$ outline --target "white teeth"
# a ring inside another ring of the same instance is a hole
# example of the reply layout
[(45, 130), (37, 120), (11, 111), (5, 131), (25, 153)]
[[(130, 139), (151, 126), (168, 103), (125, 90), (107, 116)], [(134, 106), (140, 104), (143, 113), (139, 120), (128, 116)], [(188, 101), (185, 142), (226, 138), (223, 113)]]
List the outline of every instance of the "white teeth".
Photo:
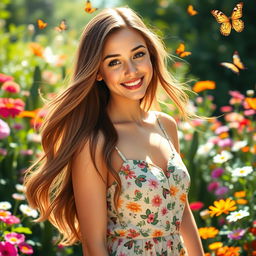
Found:
[(126, 86), (133, 86), (138, 85), (141, 81), (143, 79), (139, 79), (135, 81), (130, 83), (122, 83)]

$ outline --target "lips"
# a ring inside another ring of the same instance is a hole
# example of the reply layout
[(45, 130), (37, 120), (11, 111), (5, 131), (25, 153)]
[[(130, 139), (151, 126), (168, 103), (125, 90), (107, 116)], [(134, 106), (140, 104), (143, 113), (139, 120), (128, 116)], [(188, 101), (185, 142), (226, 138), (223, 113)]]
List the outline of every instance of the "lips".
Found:
[(128, 89), (133, 90), (138, 88), (142, 85), (143, 79), (145, 77), (140, 77), (142, 78), (138, 78), (130, 80), (124, 83), (121, 83), (122, 86)]

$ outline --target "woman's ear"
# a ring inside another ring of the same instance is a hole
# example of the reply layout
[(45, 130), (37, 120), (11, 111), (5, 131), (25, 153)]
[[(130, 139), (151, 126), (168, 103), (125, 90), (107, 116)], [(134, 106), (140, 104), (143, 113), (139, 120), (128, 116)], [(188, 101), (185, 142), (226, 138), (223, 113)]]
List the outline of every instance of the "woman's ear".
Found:
[(99, 81), (103, 80), (102, 76), (98, 73), (96, 77), (96, 80)]

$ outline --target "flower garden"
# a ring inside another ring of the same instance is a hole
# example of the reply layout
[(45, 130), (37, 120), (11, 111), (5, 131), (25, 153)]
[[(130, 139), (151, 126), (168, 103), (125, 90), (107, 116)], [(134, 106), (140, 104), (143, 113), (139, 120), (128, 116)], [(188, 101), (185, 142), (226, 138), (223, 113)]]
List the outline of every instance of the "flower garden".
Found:
[[(72, 58), (77, 42), (71, 33), (56, 31), (51, 35), (51, 40), (42, 34), (34, 36), (36, 28), (34, 25), (24, 26), (11, 25), (8, 31), (4, 28), (3, 19), (0, 23), (0, 45), (1, 49), (0, 62), (0, 194), (0, 256), (31, 255), (81, 255), (81, 246), (65, 247), (58, 243), (58, 234), (48, 222), (42, 223), (34, 222), (39, 213), (28, 206), (24, 193), (23, 178), (24, 172), (32, 160), (41, 154), (40, 136), (39, 130), (45, 114), (41, 109), (43, 105), (43, 98), (52, 98), (60, 87), (66, 84), (66, 79), (70, 73)], [(236, 90), (229, 90), (229, 103), (219, 109), (224, 116), (211, 121), (194, 120), (190, 123), (180, 120), (176, 111), (169, 100), (163, 95), (159, 95), (160, 105), (163, 111), (175, 117), (178, 124), (181, 156), (191, 175), (190, 206), (194, 214), (205, 251), (207, 256), (225, 256), (256, 255), (256, 194), (255, 190), (256, 178), (256, 123), (255, 119), (256, 107), (256, 99), (254, 90), (247, 90), (246, 95)], [(217, 90), (217, 86), (214, 81), (198, 81), (190, 86), (198, 94), (191, 97), (191, 106), (200, 115), (211, 116), (216, 108), (213, 96), (208, 93), (212, 90)], [(186, 63), (176, 62), (169, 68), (172, 73), (183, 72)]]

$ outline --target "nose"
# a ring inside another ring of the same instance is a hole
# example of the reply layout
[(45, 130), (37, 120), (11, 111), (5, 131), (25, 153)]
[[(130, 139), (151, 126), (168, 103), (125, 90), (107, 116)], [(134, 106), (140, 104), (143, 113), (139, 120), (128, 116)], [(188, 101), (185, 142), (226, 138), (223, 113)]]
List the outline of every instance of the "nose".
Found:
[(136, 64), (132, 61), (128, 61), (125, 66), (125, 75), (135, 75), (133, 74), (137, 73), (137, 68)]

